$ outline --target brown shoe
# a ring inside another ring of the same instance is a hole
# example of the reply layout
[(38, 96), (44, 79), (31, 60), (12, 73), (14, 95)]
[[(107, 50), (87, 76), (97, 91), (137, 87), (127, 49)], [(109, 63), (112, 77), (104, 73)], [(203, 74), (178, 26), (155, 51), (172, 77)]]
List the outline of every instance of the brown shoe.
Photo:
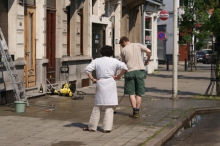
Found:
[(140, 111), (133, 111), (133, 115), (128, 115), (131, 117), (137, 118), (140, 117), (139, 112)]

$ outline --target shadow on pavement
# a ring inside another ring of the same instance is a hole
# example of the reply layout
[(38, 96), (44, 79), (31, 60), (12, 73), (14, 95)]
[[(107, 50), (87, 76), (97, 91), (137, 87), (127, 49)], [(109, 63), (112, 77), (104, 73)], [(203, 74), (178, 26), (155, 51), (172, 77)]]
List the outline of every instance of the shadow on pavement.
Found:
[[(82, 129), (88, 126), (89, 125), (87, 125), (83, 123), (78, 122), (76, 123), (71, 123), (63, 126), (66, 127), (77, 127), (81, 129)], [(102, 129), (99, 125), (97, 128), (97, 131), (102, 132), (104, 131)]]
[[(191, 79), (200, 80), (198, 79), (205, 80), (210, 80), (210, 77), (192, 77), (188, 76), (178, 75), (178, 79)], [(170, 75), (158, 74), (149, 74), (148, 76), (156, 77), (163, 78), (172, 78), (173, 76), (174, 75)]]
[(50, 145), (53, 146), (76, 146), (87, 145), (82, 143), (82, 142), (68, 141), (60, 141), (60, 142), (52, 144)]

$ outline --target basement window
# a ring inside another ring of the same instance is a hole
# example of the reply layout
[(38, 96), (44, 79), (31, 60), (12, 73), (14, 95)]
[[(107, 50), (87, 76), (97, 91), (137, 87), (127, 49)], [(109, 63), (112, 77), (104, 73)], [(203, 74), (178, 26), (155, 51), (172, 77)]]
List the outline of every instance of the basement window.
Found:
[(35, 0), (24, 0), (24, 4), (26, 5), (30, 5), (35, 6)]
[(47, 7), (51, 8), (55, 8), (55, 3), (56, 5), (55, 0), (45, 0), (47, 1), (46, 5), (47, 3)]

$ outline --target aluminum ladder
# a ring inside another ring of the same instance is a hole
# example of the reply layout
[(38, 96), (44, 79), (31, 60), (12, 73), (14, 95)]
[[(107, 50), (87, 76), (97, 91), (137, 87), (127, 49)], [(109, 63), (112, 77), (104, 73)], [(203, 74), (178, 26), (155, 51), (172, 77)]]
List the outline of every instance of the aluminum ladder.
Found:
[(22, 101), (26, 102), (26, 105), (29, 106), (29, 103), (26, 97), (25, 90), (22, 82), (16, 69), (10, 53), (9, 52), (8, 47), (3, 34), (1, 28), (0, 29), (0, 54), (2, 58), (2, 61), (8, 73), (8, 75), (11, 81), (13, 90), (15, 95), (16, 101)]

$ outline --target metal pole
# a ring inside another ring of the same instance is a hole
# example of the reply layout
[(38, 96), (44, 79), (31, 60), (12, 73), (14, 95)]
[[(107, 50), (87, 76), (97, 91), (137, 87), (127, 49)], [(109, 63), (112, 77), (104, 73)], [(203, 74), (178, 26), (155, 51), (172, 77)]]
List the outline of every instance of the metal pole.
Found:
[(177, 17), (177, 0), (173, 0), (173, 92), (172, 97), (173, 99), (177, 99), (178, 98), (177, 87), (177, 52), (178, 46), (177, 42), (178, 44), (177, 39), (177, 20), (178, 22)]
[(167, 71), (169, 71), (169, 59), (167, 57)]

